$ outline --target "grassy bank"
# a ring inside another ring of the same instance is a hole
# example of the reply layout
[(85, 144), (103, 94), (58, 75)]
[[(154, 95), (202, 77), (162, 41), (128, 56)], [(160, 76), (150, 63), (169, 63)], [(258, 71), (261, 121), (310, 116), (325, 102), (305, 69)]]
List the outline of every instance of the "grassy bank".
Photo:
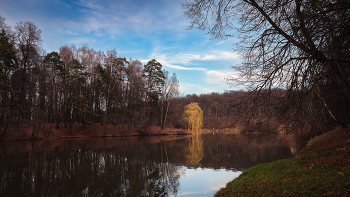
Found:
[(245, 171), (236, 179), (228, 183), (225, 188), (220, 189), (216, 194), (217, 197), (224, 196), (325, 196), (350, 196), (350, 130), (338, 129), (316, 138), (310, 140), (306, 149), (295, 158), (291, 158), (269, 163), (261, 164), (253, 167)]

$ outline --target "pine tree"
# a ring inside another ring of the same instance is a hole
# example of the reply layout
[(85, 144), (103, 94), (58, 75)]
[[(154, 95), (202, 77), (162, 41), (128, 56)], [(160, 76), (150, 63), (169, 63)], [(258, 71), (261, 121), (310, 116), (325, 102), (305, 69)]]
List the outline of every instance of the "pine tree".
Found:
[(9, 116), (8, 112), (9, 112), (8, 108), (14, 104), (10, 101), (10, 97), (11, 85), (9, 81), (10, 77), (10, 73), (17, 61), (17, 59), (14, 49), (13, 51), (13, 46), (9, 41), (9, 39), (6, 34), (4, 29), (3, 28), (0, 34), (0, 102), (1, 106), (0, 111), (1, 122), (5, 122), (6, 124), (4, 132), (5, 135), (9, 121), (8, 123)]
[(158, 102), (159, 98), (159, 94), (161, 93), (161, 88), (164, 84), (165, 76), (162, 70), (162, 65), (154, 59), (153, 59), (147, 63), (144, 67), (144, 73), (145, 71), (147, 78), (148, 76), (148, 83), (146, 93), (146, 100), (144, 101), (147, 101), (147, 97), (153, 101), (156, 102)]

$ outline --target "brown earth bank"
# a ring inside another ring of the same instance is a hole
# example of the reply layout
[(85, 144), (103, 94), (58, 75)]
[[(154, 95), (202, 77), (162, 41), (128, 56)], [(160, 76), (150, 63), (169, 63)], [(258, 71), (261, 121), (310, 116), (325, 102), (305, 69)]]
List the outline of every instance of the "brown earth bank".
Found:
[(0, 126), (0, 141), (7, 141), (30, 140), (46, 140), (68, 138), (89, 138), (112, 137), (142, 136), (179, 135), (192, 135), (192, 133), (187, 130), (182, 129), (166, 128), (161, 129), (161, 127), (157, 126), (148, 126), (150, 127), (123, 125), (110, 125), (112, 124), (102, 125), (97, 123), (90, 125), (84, 125), (81, 123), (76, 123), (72, 125), (72, 135), (69, 135), (69, 124), (66, 128), (62, 123), (57, 130), (54, 124), (49, 123), (45, 123), (27, 124), (26, 123), (19, 126), (9, 125), (6, 129), (5, 133), (5, 125)]
[(24, 153), (32, 151), (58, 151), (71, 150), (88, 149), (92, 150), (107, 149), (117, 147), (122, 147), (146, 144), (153, 144), (160, 143), (166, 141), (170, 141), (182, 139), (187, 138), (192, 136), (189, 135), (160, 135), (156, 136), (146, 136), (148, 137), (140, 136), (120, 137), (86, 138), (72, 138), (40, 140), (30, 140), (4, 141), (0, 143), (0, 155), (9, 155), (13, 154)]
[(316, 158), (310, 158), (305, 161), (309, 164), (327, 164), (332, 163), (342, 168), (346, 168), (350, 170), (350, 128), (345, 129), (343, 128), (337, 128), (329, 133), (327, 136), (320, 139), (315, 142), (302, 152), (301, 155), (304, 155), (308, 153), (317, 152), (322, 152), (329, 153), (324, 156)]

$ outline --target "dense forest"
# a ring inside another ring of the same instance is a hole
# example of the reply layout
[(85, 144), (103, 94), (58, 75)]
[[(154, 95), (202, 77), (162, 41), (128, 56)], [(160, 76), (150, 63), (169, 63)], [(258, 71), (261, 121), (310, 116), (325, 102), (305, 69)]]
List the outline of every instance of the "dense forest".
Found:
[[(203, 112), (203, 128), (214, 129), (234, 128), (244, 131), (272, 131), (283, 130), (287, 132), (318, 130), (325, 130), (337, 125), (347, 126), (349, 120), (347, 115), (348, 103), (342, 92), (348, 90), (347, 86), (342, 89), (337, 86), (336, 80), (323, 78), (324, 82), (319, 82), (315, 86), (305, 87), (308, 83), (304, 82), (303, 90), (296, 86), (288, 89), (285, 85), (279, 86), (272, 85), (268, 86), (263, 85), (249, 90), (239, 91), (227, 91), (223, 93), (179, 96), (179, 83), (175, 73), (171, 74), (162, 68), (161, 64), (154, 59), (143, 65), (140, 61), (117, 56), (117, 50), (103, 51), (97, 51), (86, 45), (80, 46), (64, 45), (56, 51), (47, 53), (42, 47), (41, 31), (34, 23), (27, 21), (18, 23), (13, 27), (6, 25), (4, 17), (0, 19), (0, 125), (4, 136), (8, 131), (9, 127), (19, 130), (23, 124), (35, 127), (43, 123), (51, 123), (57, 130), (61, 127), (69, 128), (69, 135), (73, 135), (72, 125), (76, 123), (82, 123), (84, 128), (92, 124), (140, 126), (144, 127), (153, 126), (176, 128), (187, 128), (182, 119), (182, 114), (186, 105), (196, 101)], [(348, 85), (347, 64), (344, 63), (343, 81)], [(291, 79), (293, 84), (293, 75), (286, 78)], [(37, 135), (33, 130), (33, 138)]]
[[(118, 57), (116, 50), (104, 52), (95, 50), (85, 45), (80, 47), (65, 45), (59, 48), (58, 52), (45, 53), (41, 46), (40, 29), (31, 22), (20, 22), (13, 28), (7, 26), (2, 18), (1, 44), (1, 109), (0, 120), (5, 135), (9, 126), (15, 126), (20, 128), (21, 124), (36, 125), (44, 122), (54, 124), (57, 129), (61, 126), (72, 128), (73, 124), (79, 122), (87, 126), (94, 123), (118, 125), (122, 124), (134, 126), (138, 125), (182, 128), (186, 127), (181, 117), (185, 105), (196, 101), (203, 111), (204, 128), (220, 128), (231, 127), (241, 117), (250, 101), (243, 102), (248, 92), (226, 92), (222, 94), (216, 93), (196, 95), (179, 96), (179, 84), (175, 73), (171, 75), (163, 69), (161, 64), (154, 59), (143, 65), (140, 61)], [(263, 118), (264, 113), (261, 107), (258, 117)], [(276, 89), (276, 94), (284, 94), (279, 92)], [(74, 132), (70, 129), (70, 135)]]
[(175, 73), (171, 75), (166, 71), (162, 69), (162, 65), (154, 59), (143, 65), (140, 61), (118, 57), (116, 50), (111, 50), (106, 52), (94, 50), (85, 45), (80, 47), (64, 45), (59, 50), (47, 53), (42, 49), (41, 30), (31, 22), (20, 22), (13, 28), (6, 25), (1, 17), (0, 51), (1, 57), (0, 77), (1, 98), (0, 121), (4, 128), (5, 134), (9, 125), (19, 126), (24, 123), (31, 125), (42, 122), (55, 123), (57, 129), (61, 124), (72, 129), (73, 123), (80, 122), (86, 126), (93, 123), (110, 124), (149, 125), (159, 125), (163, 127), (167, 122), (171, 102), (178, 94), (178, 81)]

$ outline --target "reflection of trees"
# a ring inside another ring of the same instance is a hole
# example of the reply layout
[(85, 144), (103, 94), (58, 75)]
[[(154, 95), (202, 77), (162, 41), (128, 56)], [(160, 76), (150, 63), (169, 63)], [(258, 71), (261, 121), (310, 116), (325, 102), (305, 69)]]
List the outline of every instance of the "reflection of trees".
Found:
[(292, 157), (293, 155), (290, 148), (290, 144), (279, 140), (278, 136), (266, 136), (262, 137), (260, 136), (250, 137), (242, 135), (202, 135), (202, 138), (204, 146), (203, 150), (204, 156), (201, 161), (201, 167), (218, 169), (225, 168), (227, 169), (244, 170), (261, 163), (265, 163), (274, 161), (285, 158)]
[[(179, 178), (183, 170), (182, 166), (187, 164), (197, 165), (201, 162), (201, 167), (219, 169), (221, 168), (243, 170), (260, 163), (291, 157), (291, 145), (296, 146), (287, 141), (279, 141), (273, 145), (270, 138), (261, 138), (257, 143), (244, 136), (228, 135), (202, 135), (190, 138), (171, 141), (164, 141), (157, 143), (150, 143), (151, 138), (96, 139), (90, 140), (80, 140), (57, 142), (17, 142), (7, 147), (5, 143), (0, 144), (0, 196), (167, 196), (172, 194), (176, 195), (179, 187)], [(258, 142), (261, 146), (257, 149)]]
[[(166, 146), (162, 141), (160, 144), (160, 154), (161, 162), (154, 162), (154, 160), (150, 160), (146, 161), (148, 167), (149, 168), (145, 167), (145, 173), (146, 179), (145, 186), (146, 190), (142, 194), (142, 196), (167, 196), (171, 193), (176, 194), (178, 190), (179, 184), (178, 180), (180, 176), (180, 171), (179, 166), (173, 163), (169, 163), (168, 154)], [(153, 159), (159, 159), (159, 153), (158, 157)]]
[(34, 149), (28, 152), (15, 155), (4, 155), (0, 157), (0, 196), (167, 196), (172, 194), (176, 195), (179, 185), (178, 178), (179, 180), (180, 167), (173, 163), (166, 162), (162, 163), (160, 158), (165, 157), (166, 144), (158, 143), (156, 144), (138, 144), (115, 147), (106, 149), (88, 150), (81, 149), (73, 150), (37, 151)]
[(203, 150), (203, 142), (200, 136), (198, 135), (195, 136), (189, 139), (189, 146), (184, 149), (184, 153), (187, 164), (198, 165), (200, 160), (202, 159), (204, 155)]

